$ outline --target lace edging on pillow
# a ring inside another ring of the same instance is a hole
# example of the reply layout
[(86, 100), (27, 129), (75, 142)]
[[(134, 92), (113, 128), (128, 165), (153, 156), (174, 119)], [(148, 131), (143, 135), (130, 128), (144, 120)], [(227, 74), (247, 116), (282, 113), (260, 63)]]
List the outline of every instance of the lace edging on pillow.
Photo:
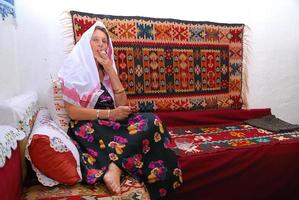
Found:
[(4, 166), (6, 161), (6, 158), (10, 159), (12, 154), (12, 148), (14, 151), (17, 147), (17, 142), (24, 139), (26, 136), (25, 132), (9, 126), (3, 125), (1, 125), (0, 128), (0, 168)]
[[(39, 171), (34, 165), (35, 164), (30, 163), (32, 164), (32, 168), (36, 173), (36, 175), (39, 181), (42, 185), (52, 187), (56, 185), (60, 184), (60, 183), (46, 176)], [(31, 163), (31, 160), (30, 161)]]
[(25, 151), (25, 156), (30, 162), (34, 171), (35, 171), (38, 178), (39, 182), (46, 186), (53, 186), (61, 183), (50, 178), (45, 175), (35, 167), (30, 157), (28, 148), (30, 145), (34, 136), (37, 135), (44, 135), (48, 137), (50, 142), (49, 146), (57, 152), (61, 153), (66, 152), (71, 152), (74, 157), (76, 161), (76, 165), (77, 172), (80, 177), (80, 180), (82, 180), (82, 176), (80, 168), (80, 162), (79, 155), (76, 148), (67, 134), (51, 119), (49, 113), (47, 109), (40, 109), (31, 135), (28, 140)]
[(32, 139), (32, 136), (30, 136), (28, 140), (28, 141), (25, 151), (25, 156), (29, 161), (31, 164), (32, 168), (35, 172), (39, 182), (43, 185), (46, 186), (52, 187), (59, 184), (60, 183), (46, 176), (39, 171), (32, 162), (28, 151), (28, 147), (31, 143)]
[(18, 127), (19, 129), (24, 131), (28, 137), (31, 131), (37, 114), (38, 110), (37, 102), (32, 102), (28, 107), (26, 110), (24, 115), (22, 119), (20, 119), (18, 123)]

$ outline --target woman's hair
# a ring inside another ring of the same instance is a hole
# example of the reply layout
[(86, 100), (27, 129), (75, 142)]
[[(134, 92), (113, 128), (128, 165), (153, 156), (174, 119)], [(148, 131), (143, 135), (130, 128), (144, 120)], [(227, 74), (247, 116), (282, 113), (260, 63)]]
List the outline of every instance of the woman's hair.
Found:
[(94, 30), (99, 30), (105, 33), (106, 36), (108, 40), (109, 43), (110, 39), (110, 38), (108, 33), (106, 29), (100, 26), (96, 26)]

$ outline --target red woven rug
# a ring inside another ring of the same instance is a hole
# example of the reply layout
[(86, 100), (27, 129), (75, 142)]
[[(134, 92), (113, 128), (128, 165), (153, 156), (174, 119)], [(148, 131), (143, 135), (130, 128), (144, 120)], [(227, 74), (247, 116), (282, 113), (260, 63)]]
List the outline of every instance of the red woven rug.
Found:
[[(299, 139), (299, 130), (292, 131), (288, 131), (281, 133), (269, 131), (259, 128), (244, 124), (239, 125), (227, 126), (220, 127), (192, 128), (169, 128), (169, 131), (172, 137), (172, 142), (170, 146), (178, 155), (196, 155), (235, 149), (256, 147), (266, 145), (272, 145), (280, 143), (298, 143)], [(189, 139), (191, 143), (189, 147), (185, 145), (185, 148), (179, 148), (177, 142), (183, 138), (185, 139)]]
[(104, 184), (99, 184), (94, 186), (90, 185), (84, 185), (79, 183), (73, 186), (60, 185), (53, 187), (47, 187), (40, 185), (36, 185), (26, 188), (21, 198), (23, 200), (89, 200), (104, 199), (106, 200), (123, 199), (150, 200), (149, 194), (146, 189), (144, 185), (140, 183), (131, 177), (128, 176), (123, 179), (121, 186), (121, 195), (113, 195), (108, 192)]
[(246, 100), (242, 88), (243, 56), (243, 46), (244, 24), (229, 24), (209, 22), (191, 21), (138, 17), (116, 16), (85, 13), (75, 11), (71, 11), (75, 41), (78, 41), (83, 33), (99, 18), (106, 26), (112, 39), (115, 49), (115, 59), (121, 81), (127, 92), (130, 104), (140, 111), (208, 110), (221, 109), (240, 109)]

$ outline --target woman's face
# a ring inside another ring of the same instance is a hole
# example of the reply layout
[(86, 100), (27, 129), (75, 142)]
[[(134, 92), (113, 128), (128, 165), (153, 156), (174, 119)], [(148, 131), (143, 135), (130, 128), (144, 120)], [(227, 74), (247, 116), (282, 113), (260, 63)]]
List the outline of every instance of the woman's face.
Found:
[(90, 44), (94, 55), (99, 55), (101, 51), (105, 51), (106, 53), (108, 46), (108, 39), (106, 35), (103, 31), (96, 29), (93, 33), (92, 38), (91, 36)]

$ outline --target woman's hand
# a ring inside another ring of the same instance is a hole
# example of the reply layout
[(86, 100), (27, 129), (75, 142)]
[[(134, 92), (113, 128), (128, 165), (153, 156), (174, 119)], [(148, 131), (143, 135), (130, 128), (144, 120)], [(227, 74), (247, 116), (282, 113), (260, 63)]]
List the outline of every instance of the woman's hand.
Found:
[(113, 70), (112, 66), (112, 62), (108, 55), (107, 54), (103, 49), (102, 51), (98, 51), (96, 55), (94, 55), (97, 62), (102, 65), (105, 71), (105, 72), (109, 73), (112, 69)]
[(132, 112), (130, 107), (128, 106), (120, 106), (112, 110), (111, 111), (111, 118), (115, 119), (116, 121), (121, 120), (128, 118), (128, 117)]

